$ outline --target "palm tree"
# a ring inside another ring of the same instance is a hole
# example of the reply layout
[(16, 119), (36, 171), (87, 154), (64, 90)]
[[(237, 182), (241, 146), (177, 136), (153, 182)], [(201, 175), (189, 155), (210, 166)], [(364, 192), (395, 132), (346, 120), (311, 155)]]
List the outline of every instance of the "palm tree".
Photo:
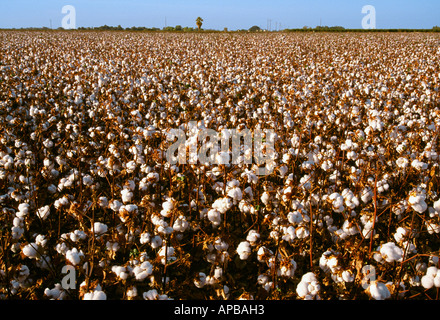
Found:
[(203, 21), (204, 20), (200, 17), (199, 16), (196, 20), (196, 24), (198, 28), (199, 32), (200, 31)]

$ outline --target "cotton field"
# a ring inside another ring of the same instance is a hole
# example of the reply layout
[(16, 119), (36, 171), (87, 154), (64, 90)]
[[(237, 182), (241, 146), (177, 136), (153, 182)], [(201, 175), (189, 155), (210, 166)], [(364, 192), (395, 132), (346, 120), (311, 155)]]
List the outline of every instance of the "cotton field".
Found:
[[(372, 299), (439, 299), (440, 280), (440, 157), (440, 35), (429, 33), (178, 33), (1, 31), (0, 48), (0, 299), (147, 299), (229, 299), (318, 299)], [(263, 154), (271, 148), (274, 157), (262, 164), (242, 161), (246, 155), (252, 159), (253, 148), (240, 147), (239, 162), (230, 161), (232, 146), (218, 154), (223, 162), (202, 162), (195, 158), (185, 163), (170, 163), (165, 155), (176, 139), (169, 136), (169, 129), (179, 129), (186, 133), (185, 151), (203, 147), (196, 136), (209, 129), (224, 134), (226, 129), (273, 132), (273, 146), (267, 134), (263, 137)], [(257, 174), (260, 167), (266, 167), (268, 174)]]

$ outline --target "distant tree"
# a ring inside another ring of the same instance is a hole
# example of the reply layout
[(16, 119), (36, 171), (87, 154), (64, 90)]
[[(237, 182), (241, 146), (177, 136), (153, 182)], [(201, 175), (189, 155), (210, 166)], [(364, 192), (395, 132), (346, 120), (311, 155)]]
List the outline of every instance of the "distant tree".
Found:
[(196, 24), (199, 31), (200, 31), (201, 28), (203, 23), (203, 19), (200, 17), (199, 16), (196, 20)]
[(261, 31), (261, 28), (257, 26), (253, 26), (250, 28), (249, 29), (250, 32), (254, 32)]
[(180, 25), (176, 25), (175, 29), (173, 30), (178, 31), (182, 31), (182, 26)]
[(228, 32), (228, 28), (226, 26), (223, 31), (226, 32)]
[(439, 26), (435, 26), (431, 29), (436, 32), (440, 32), (440, 27)]

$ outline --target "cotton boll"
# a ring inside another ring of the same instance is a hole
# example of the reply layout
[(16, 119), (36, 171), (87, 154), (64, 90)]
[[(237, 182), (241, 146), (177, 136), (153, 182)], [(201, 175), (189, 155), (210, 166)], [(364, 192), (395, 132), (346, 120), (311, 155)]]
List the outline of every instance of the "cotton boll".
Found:
[(144, 300), (159, 300), (159, 295), (156, 289), (153, 289), (143, 293), (143, 296)]
[(93, 226), (94, 233), (98, 236), (103, 234), (107, 232), (108, 228), (106, 224), (99, 222), (95, 222)]
[(35, 243), (31, 243), (29, 244), (24, 246), (22, 250), (22, 253), (29, 258), (34, 259), (36, 259), (40, 257), (40, 255), (38, 252), (39, 248), (37, 244)]
[(294, 225), (301, 223), (303, 221), (303, 217), (300, 212), (296, 211), (292, 212), (289, 212), (287, 216), (288, 222)]
[(86, 293), (83, 298), (83, 300), (107, 300), (107, 296), (106, 296), (105, 292), (102, 291), (100, 286), (98, 285), (95, 289), (94, 291)]
[[(175, 254), (175, 250), (173, 247), (169, 246), (162, 246), (158, 253), (158, 257), (161, 258), (161, 262), (164, 266), (167, 262), (168, 263), (177, 259), (174, 255)], [(166, 256), (166, 261), (165, 259)]]
[(70, 250), (67, 250), (66, 254), (66, 258), (71, 264), (75, 266), (80, 263), (82, 257), (84, 257), (84, 255), (82, 251), (78, 251), (78, 249), (74, 248)]
[(373, 299), (378, 300), (384, 300), (391, 297), (391, 294), (389, 290), (385, 284), (381, 282), (375, 281), (373, 281), (367, 289), (367, 291), (371, 296)]
[(401, 260), (403, 256), (403, 250), (392, 242), (388, 242), (380, 246), (380, 253), (385, 261), (392, 263), (392, 262)]
[(260, 234), (255, 230), (250, 230), (246, 238), (246, 239), (252, 246), (256, 245), (256, 243), (259, 239), (260, 238)]
[(429, 275), (426, 275), (421, 278), (421, 285), (426, 289), (431, 289), (434, 285), (434, 279), (433, 277)]
[(264, 191), (261, 197), (262, 198), (260, 198), (263, 204), (266, 205), (269, 203), (270, 196), (268, 192)]
[(121, 192), (122, 202), (125, 204), (131, 202), (132, 198), (133, 198), (133, 194), (128, 188), (124, 188)]
[(318, 294), (320, 290), (320, 286), (317, 280), (316, 275), (312, 272), (310, 272), (303, 275), (300, 282), (297, 286), (296, 291), (299, 297), (303, 299), (312, 299)]
[(344, 282), (348, 282), (349, 283), (353, 282), (355, 278), (353, 273), (349, 270), (344, 270), (346, 271), (343, 271), (341, 275)]
[(183, 232), (189, 227), (189, 223), (187, 221), (185, 216), (181, 215), (176, 219), (176, 220), (174, 223), (172, 228), (176, 231), (179, 232)]
[(38, 209), (36, 213), (39, 218), (43, 220), (46, 220), (50, 213), (50, 209), (48, 205), (47, 205)]
[(247, 241), (243, 241), (238, 245), (237, 250), (236, 250), (241, 260), (247, 260), (251, 253), (251, 247), (249, 242)]
[(301, 227), (296, 228), (295, 233), (297, 238), (302, 239), (307, 238), (310, 234), (309, 230), (305, 227), (303, 226), (299, 226)]
[(109, 205), (110, 209), (115, 212), (118, 212), (120, 208), (123, 204), (117, 200), (112, 200)]
[(212, 210), (209, 210), (207, 215), (209, 220), (212, 224), (214, 226), (219, 226), (221, 223), (221, 215), (220, 211), (219, 211), (215, 209), (210, 209)]

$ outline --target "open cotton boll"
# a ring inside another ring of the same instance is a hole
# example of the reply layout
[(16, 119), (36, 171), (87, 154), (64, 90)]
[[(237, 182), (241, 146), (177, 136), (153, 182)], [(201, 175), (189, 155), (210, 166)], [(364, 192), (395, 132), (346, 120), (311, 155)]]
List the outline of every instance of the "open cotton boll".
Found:
[(50, 208), (47, 204), (46, 206), (39, 208), (36, 212), (37, 215), (40, 219), (45, 220), (46, 220), (50, 213)]
[(250, 244), (250, 245), (254, 246), (259, 239), (260, 238), (260, 234), (255, 230), (250, 230), (246, 238), (246, 239)]
[(316, 275), (312, 272), (310, 272), (303, 275), (300, 282), (297, 286), (296, 291), (299, 297), (306, 300), (314, 299), (317, 294), (319, 293), (320, 289), (320, 285), (317, 280)]
[(102, 290), (100, 285), (97, 285), (94, 291), (89, 292), (84, 294), (83, 300), (107, 300), (107, 296), (105, 292), (103, 291)]
[(133, 194), (128, 188), (124, 188), (121, 192), (122, 202), (125, 204), (131, 202), (132, 198), (133, 198)]
[(71, 264), (75, 266), (80, 263), (82, 257), (83, 259), (84, 255), (82, 251), (78, 251), (78, 249), (74, 248), (70, 250), (67, 250), (66, 254), (66, 258)]
[(289, 212), (287, 216), (289, 223), (293, 224), (293, 225), (301, 223), (303, 221), (303, 217), (301, 213), (297, 211), (293, 211), (295, 212)]
[(107, 232), (108, 228), (106, 224), (99, 222), (95, 222), (93, 226), (94, 233), (98, 236), (103, 234)]
[(385, 261), (391, 263), (395, 261), (399, 261), (402, 259), (403, 255), (403, 250), (399, 247), (393, 242), (389, 242), (380, 246), (380, 247), (379, 251)]
[(249, 242), (247, 241), (242, 241), (238, 246), (236, 250), (241, 260), (245, 260), (248, 259), (251, 254), (251, 250), (252, 250)]
[(367, 293), (369, 293), (373, 299), (378, 300), (384, 300), (391, 297), (391, 294), (388, 288), (384, 283), (376, 281), (372, 281), (367, 289)]
[(23, 217), (28, 215), (29, 213), (30, 205), (27, 203), (20, 203), (18, 207), (18, 212), (16, 212), (16, 216), (19, 217)]
[(136, 280), (141, 281), (145, 279), (146, 277), (150, 276), (153, 272), (153, 265), (148, 261), (144, 261), (143, 263), (134, 267), (132, 271), (135, 276)]
[(210, 211), (209, 209), (207, 216), (209, 220), (212, 224), (214, 226), (219, 226), (221, 223), (221, 215), (220, 211), (219, 211), (215, 209), (211, 209)]
[(25, 245), (22, 249), (22, 253), (29, 258), (34, 259), (36, 259), (40, 257), (40, 255), (38, 251), (39, 250), (39, 246), (35, 243), (29, 243), (31, 244)]
[[(175, 250), (173, 247), (169, 246), (162, 246), (157, 255), (160, 259), (161, 257), (161, 262), (164, 266), (167, 262), (168, 263), (177, 259), (174, 255), (175, 254)], [(166, 261), (165, 259), (166, 256)]]
[(413, 194), (408, 198), (408, 202), (414, 210), (420, 213), (422, 213), (427, 210), (428, 207), (426, 202), (425, 201), (426, 196), (423, 194)]
[(411, 166), (415, 168), (415, 169), (420, 171), (422, 170), (426, 170), (428, 168), (428, 164), (424, 162), (420, 161), (416, 159), (411, 162)]
[(189, 223), (187, 221), (185, 216), (181, 215), (176, 219), (176, 220), (173, 225), (172, 229), (178, 232), (183, 232), (189, 227)]

